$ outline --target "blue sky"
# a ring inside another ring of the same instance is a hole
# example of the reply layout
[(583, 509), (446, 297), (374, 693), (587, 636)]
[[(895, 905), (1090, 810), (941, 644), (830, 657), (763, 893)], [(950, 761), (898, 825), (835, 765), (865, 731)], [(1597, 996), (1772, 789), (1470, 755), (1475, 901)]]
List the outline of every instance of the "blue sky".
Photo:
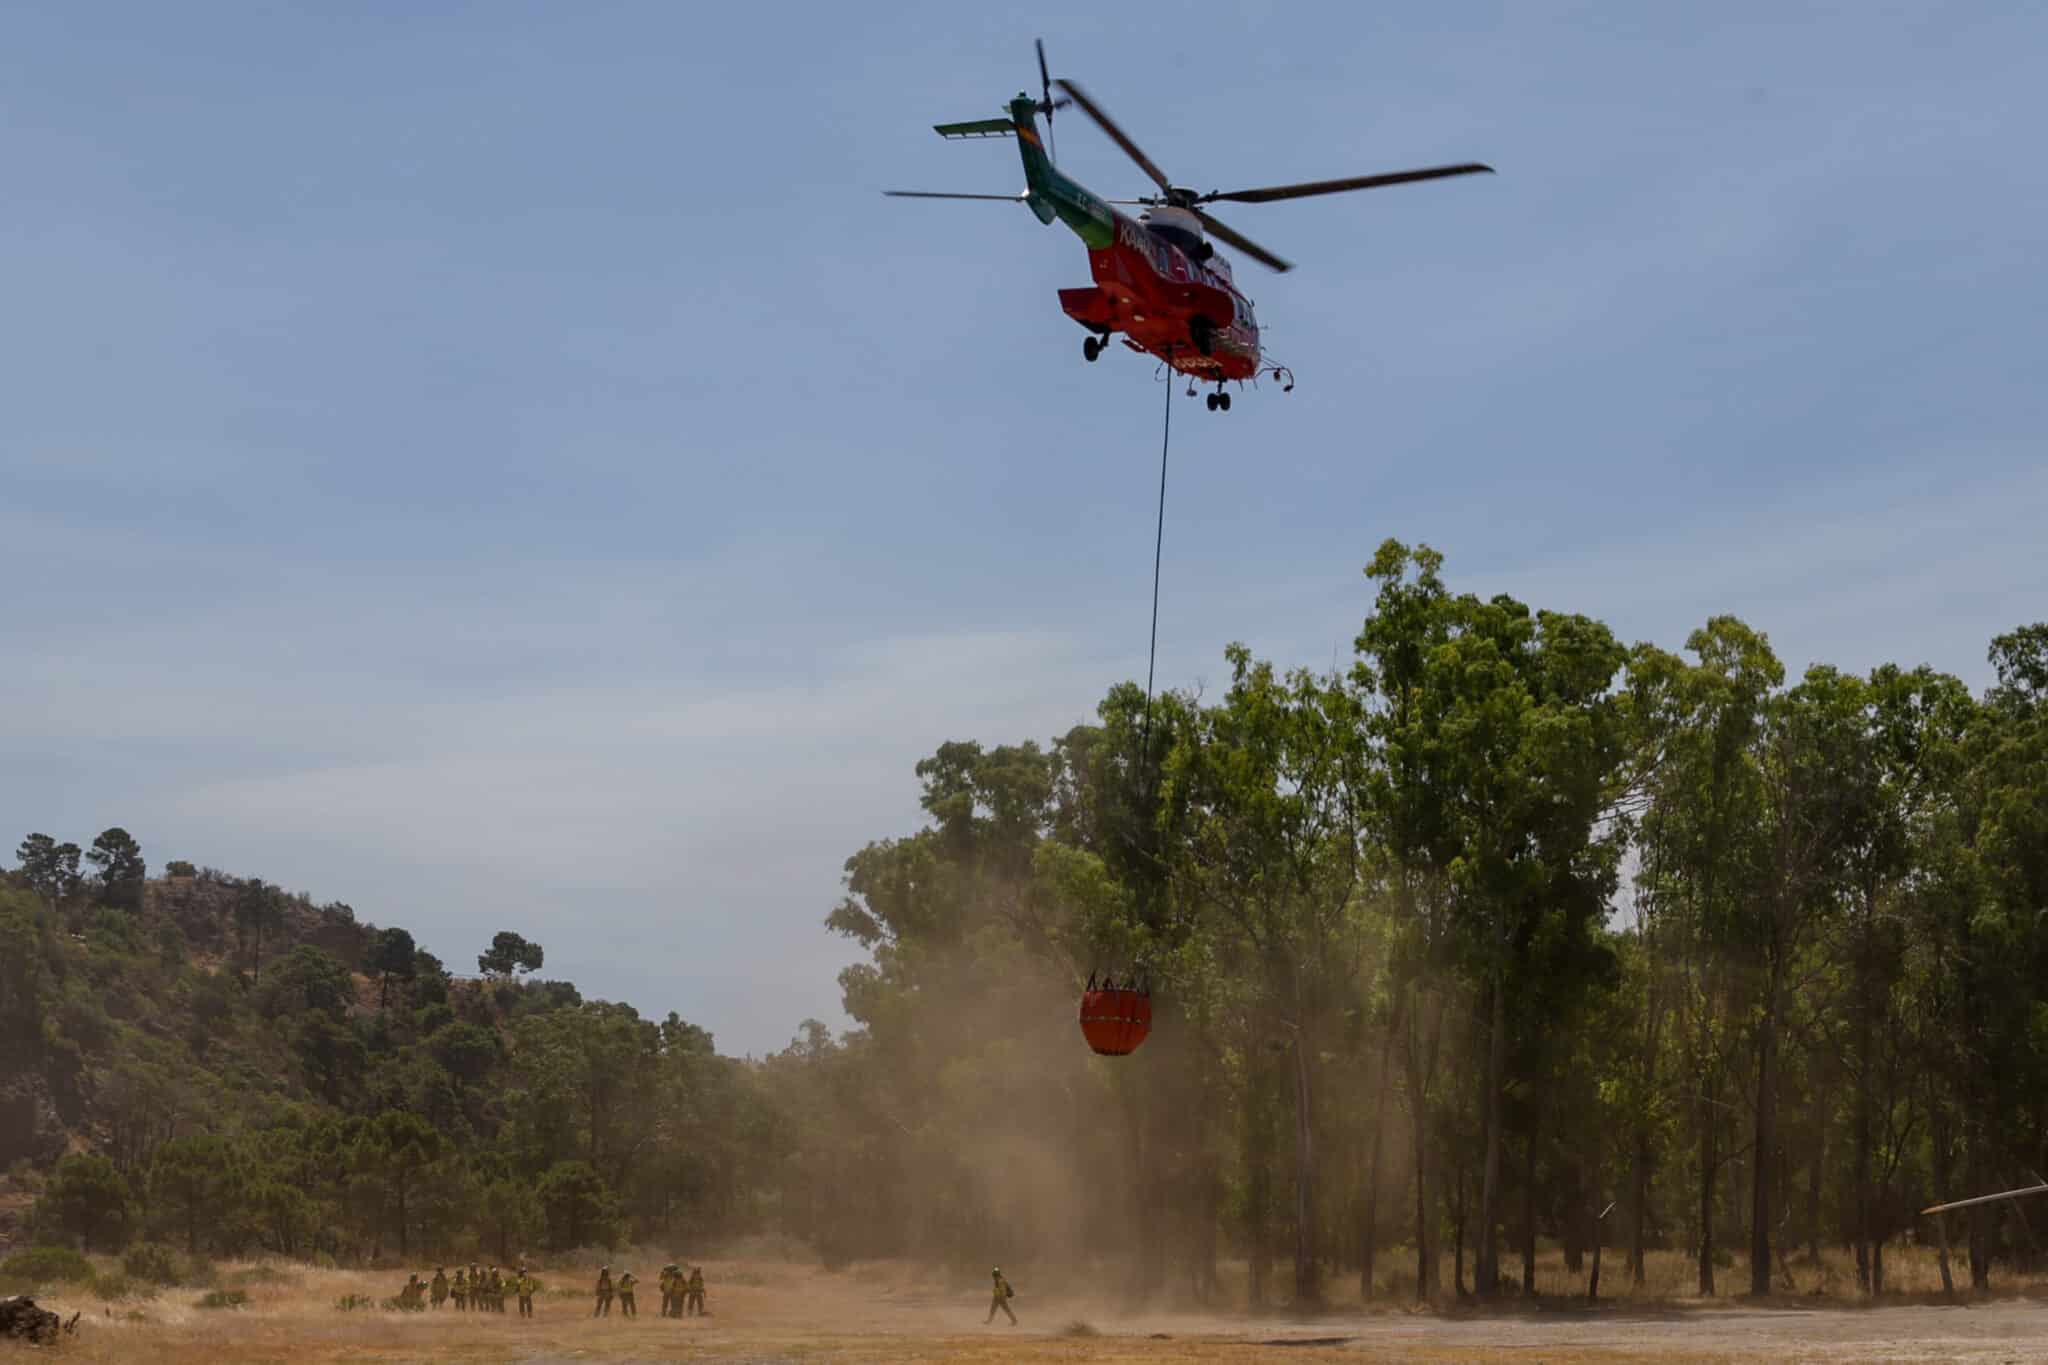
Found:
[[(1022, 180), (1011, 145), (941, 143), (931, 122), (988, 116), (1034, 77), (1033, 36), (1181, 182), (1223, 189), (1478, 158), (1499, 176), (1230, 211), (1226, 220), (1299, 264), (1288, 277), (1238, 270), (1297, 391), (1245, 394), (1227, 417), (1178, 401), (1160, 633), (1163, 684), (1216, 683), (1230, 639), (1292, 664), (1342, 659), (1368, 600), (1359, 567), (1389, 534), (1444, 549), (1455, 584), (1591, 614), (1669, 646), (1718, 610), (1765, 628), (1790, 666), (1931, 662), (1981, 685), (1990, 634), (2048, 614), (2047, 344), (2046, 12), (2020, 5), (1574, 5), (858, 6), (462, 5), (16, 7), (0, 20), (0, 584), (0, 829), (79, 839), (120, 822), (147, 848), (345, 900), (462, 964), (507, 925), (546, 944), (550, 974), (712, 1027), (727, 1051), (773, 1050), (810, 1014), (840, 1024), (834, 972), (854, 955), (822, 929), (847, 853), (916, 824), (914, 762), (945, 738), (1042, 739), (1085, 717), (1112, 681), (1143, 675), (1161, 391), (1149, 364), (1119, 349), (1091, 367), (1054, 291), (1088, 281), (1080, 244), (1017, 207), (884, 201), (882, 187), (1012, 192)], [(1144, 188), (1109, 142), (1072, 113), (1056, 126), (1062, 165), (1106, 195)]]

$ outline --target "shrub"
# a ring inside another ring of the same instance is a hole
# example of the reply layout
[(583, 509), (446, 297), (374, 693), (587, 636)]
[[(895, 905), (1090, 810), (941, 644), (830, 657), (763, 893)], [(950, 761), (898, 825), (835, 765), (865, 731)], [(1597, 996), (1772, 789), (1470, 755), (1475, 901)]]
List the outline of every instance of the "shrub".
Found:
[(1068, 1323), (1062, 1330), (1061, 1335), (1070, 1338), (1093, 1338), (1100, 1335), (1099, 1331), (1091, 1324), (1084, 1320), (1076, 1319)]
[(375, 1308), (375, 1299), (368, 1294), (349, 1293), (341, 1296), (336, 1301), (335, 1308), (341, 1312), (357, 1311), (366, 1311)]
[(219, 1270), (214, 1263), (203, 1255), (196, 1255), (185, 1259), (183, 1281), (187, 1287), (202, 1288), (216, 1287), (220, 1282)]
[(247, 1292), (239, 1289), (225, 1290), (215, 1289), (208, 1292), (195, 1302), (195, 1307), (202, 1309), (242, 1308), (250, 1301)]
[(0, 1273), (14, 1279), (39, 1284), (58, 1282), (89, 1283), (95, 1278), (94, 1268), (82, 1254), (65, 1247), (43, 1246), (15, 1253), (0, 1263)]
[(167, 1245), (159, 1242), (146, 1242), (133, 1245), (122, 1258), (122, 1269), (128, 1277), (166, 1286), (176, 1286), (184, 1281), (185, 1271), (182, 1259), (177, 1252)]
[(269, 1285), (295, 1283), (299, 1277), (294, 1273), (270, 1264), (256, 1264), (231, 1273), (227, 1278), (230, 1284), (238, 1286)]
[(98, 1275), (92, 1283), (92, 1291), (97, 1298), (110, 1302), (127, 1299), (146, 1299), (156, 1297), (157, 1287), (145, 1280), (133, 1277), (124, 1272), (113, 1272)]

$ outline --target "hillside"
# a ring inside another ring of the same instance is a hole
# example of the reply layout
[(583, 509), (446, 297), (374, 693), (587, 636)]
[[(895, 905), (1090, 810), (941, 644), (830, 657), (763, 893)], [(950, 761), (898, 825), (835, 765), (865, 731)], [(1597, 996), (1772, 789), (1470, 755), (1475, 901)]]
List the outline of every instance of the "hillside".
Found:
[(630, 1007), (586, 1000), (567, 982), (519, 979), (542, 951), (514, 935), (501, 935), (490, 975), (458, 977), (400, 928), (369, 924), (343, 903), (320, 903), (261, 882), (174, 862), (167, 877), (50, 875), (28, 842), (21, 869), (0, 880), (0, 1170), (0, 1247), (28, 1240), (27, 1209), (44, 1209), (34, 1234), (111, 1249), (146, 1234), (222, 1254), (256, 1250), (357, 1259), (484, 1236), (506, 1247), (556, 1231), (573, 1246), (614, 1237), (651, 1202), (664, 1225), (727, 1226), (746, 1204), (726, 1134), (747, 1093), (738, 1064), (716, 1057), (709, 1035), (677, 1019), (643, 1021)]

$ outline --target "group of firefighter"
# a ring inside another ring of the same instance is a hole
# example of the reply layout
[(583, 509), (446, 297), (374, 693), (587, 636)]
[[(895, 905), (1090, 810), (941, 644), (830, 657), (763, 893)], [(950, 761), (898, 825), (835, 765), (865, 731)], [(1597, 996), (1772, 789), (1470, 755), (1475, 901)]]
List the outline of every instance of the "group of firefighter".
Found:
[(486, 1270), (473, 1263), (466, 1268), (458, 1266), (452, 1279), (446, 1274), (445, 1267), (437, 1267), (431, 1282), (423, 1282), (417, 1274), (411, 1275), (398, 1296), (399, 1308), (413, 1310), (429, 1307), (437, 1310), (450, 1300), (458, 1311), (504, 1312), (507, 1292), (517, 1299), (519, 1316), (530, 1318), (534, 1315), (533, 1300), (539, 1284), (523, 1264), (510, 1276), (504, 1276), (494, 1264)]
[[(681, 1318), (687, 1315), (709, 1315), (705, 1303), (705, 1284), (701, 1267), (692, 1267), (687, 1274), (674, 1262), (662, 1267), (658, 1279), (661, 1296), (660, 1316)], [(607, 1265), (601, 1266), (595, 1288), (595, 1304), (592, 1316), (609, 1316), (615, 1299), (622, 1317), (637, 1317), (636, 1291), (638, 1280), (630, 1271), (624, 1271), (614, 1280)]]
[[(410, 1275), (397, 1300), (399, 1308), (413, 1312), (429, 1305), (438, 1311), (451, 1298), (456, 1309), (503, 1313), (507, 1289), (517, 1298), (520, 1317), (531, 1318), (538, 1283), (523, 1264), (510, 1279), (502, 1276), (495, 1265), (481, 1271), (474, 1262), (466, 1268), (458, 1267), (452, 1280), (438, 1266), (431, 1282), (422, 1282), (417, 1273)], [(691, 1267), (687, 1274), (674, 1262), (661, 1268), (658, 1280), (661, 1296), (661, 1317), (709, 1316), (705, 1303), (705, 1284), (701, 1267)], [(609, 1316), (615, 1300), (623, 1317), (637, 1317), (636, 1291), (638, 1280), (630, 1271), (622, 1271), (615, 1281), (608, 1265), (601, 1266), (596, 1283), (593, 1317)], [(999, 1268), (992, 1271), (993, 1293), (988, 1322), (1001, 1310), (1013, 1326), (1018, 1321), (1008, 1303), (1015, 1292)]]
[[(517, 1300), (520, 1317), (534, 1317), (533, 1300), (539, 1284), (523, 1264), (508, 1278), (495, 1265), (481, 1270), (474, 1262), (466, 1268), (458, 1267), (452, 1279), (438, 1266), (430, 1283), (412, 1273), (396, 1298), (400, 1310), (439, 1309), (450, 1300), (457, 1311), (504, 1312), (508, 1290)], [(687, 1272), (672, 1262), (660, 1271), (661, 1316), (707, 1315), (705, 1283), (701, 1267), (693, 1267)], [(608, 1265), (600, 1268), (593, 1316), (609, 1316), (615, 1299), (623, 1317), (637, 1317), (636, 1291), (637, 1279), (630, 1271), (622, 1272), (614, 1282)]]

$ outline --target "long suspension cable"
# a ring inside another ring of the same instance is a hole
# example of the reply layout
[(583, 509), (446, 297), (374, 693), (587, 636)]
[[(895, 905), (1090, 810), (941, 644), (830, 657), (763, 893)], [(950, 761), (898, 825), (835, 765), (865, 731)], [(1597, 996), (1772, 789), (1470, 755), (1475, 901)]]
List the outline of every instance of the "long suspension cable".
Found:
[(1163, 520), (1166, 491), (1172, 405), (1176, 380), (1175, 374), (1169, 363), (1165, 380), (1166, 400), (1162, 436), (1161, 468), (1157, 518), (1155, 533), (1155, 554), (1145, 716), (1143, 732), (1143, 745), (1146, 763), (1150, 763), (1150, 747), (1149, 742), (1156, 661), (1157, 627), (1163, 541)]

